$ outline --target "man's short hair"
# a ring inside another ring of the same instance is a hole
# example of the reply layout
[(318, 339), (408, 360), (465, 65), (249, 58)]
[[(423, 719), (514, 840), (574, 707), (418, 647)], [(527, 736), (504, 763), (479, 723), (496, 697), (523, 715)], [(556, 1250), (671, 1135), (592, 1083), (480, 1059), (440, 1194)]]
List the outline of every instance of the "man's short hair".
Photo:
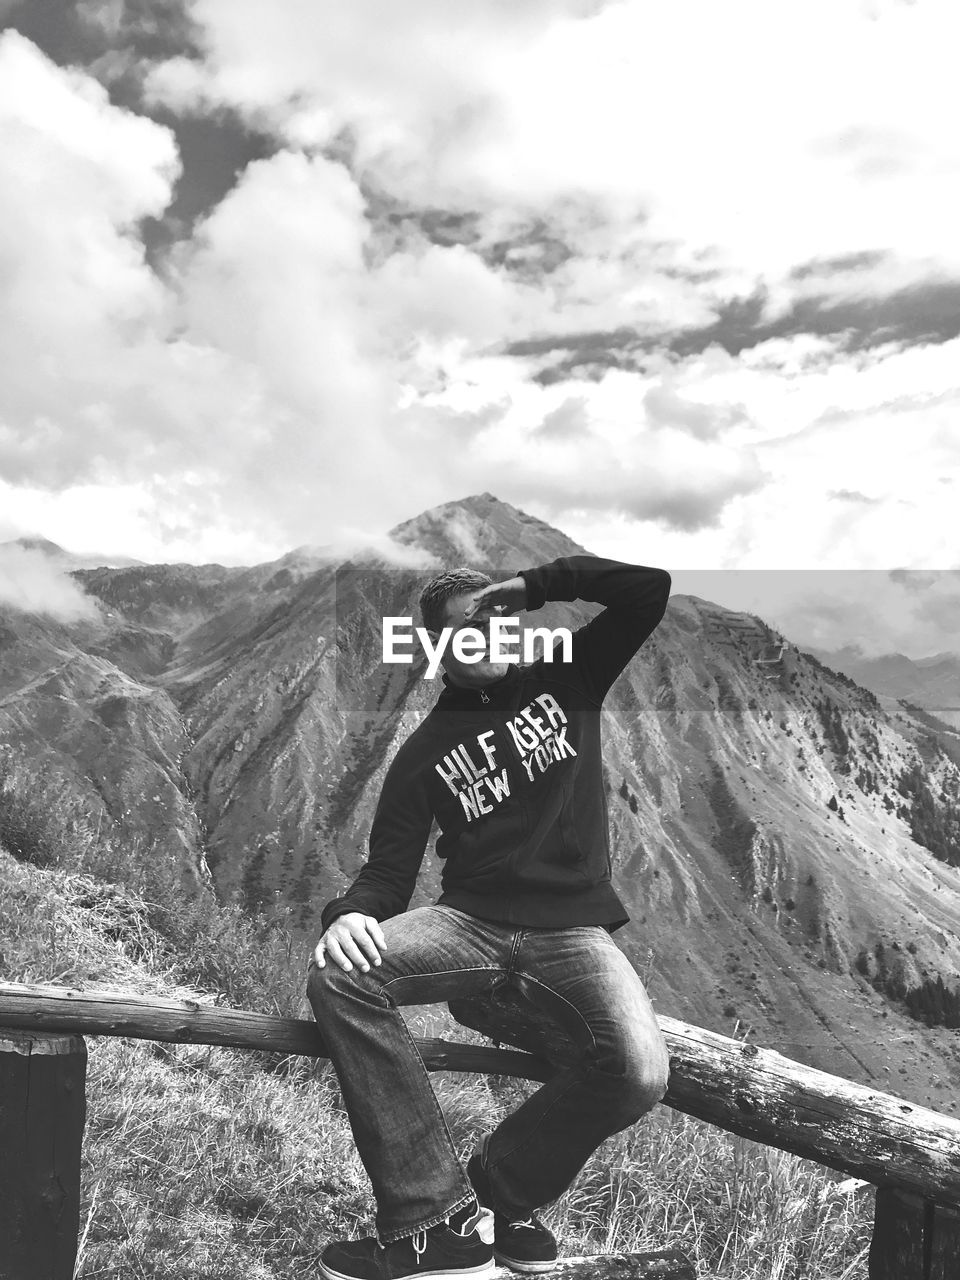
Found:
[(467, 567), (460, 567), (442, 573), (431, 579), (424, 587), (419, 597), (419, 607), (425, 628), (429, 631), (440, 632), (446, 624), (445, 607), (449, 599), (491, 584), (493, 579), (481, 571)]

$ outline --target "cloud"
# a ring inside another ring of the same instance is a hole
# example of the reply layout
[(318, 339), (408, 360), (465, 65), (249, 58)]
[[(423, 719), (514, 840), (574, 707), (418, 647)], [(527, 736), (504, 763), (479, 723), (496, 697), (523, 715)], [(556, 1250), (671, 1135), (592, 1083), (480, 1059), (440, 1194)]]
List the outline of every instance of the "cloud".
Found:
[(923, 594), (918, 603), (916, 614), (919, 623), (938, 629), (945, 638), (943, 647), (957, 651), (958, 647), (957, 637), (960, 636), (960, 575), (955, 572), (940, 574), (930, 590)]
[(644, 405), (649, 423), (655, 427), (669, 427), (686, 432), (701, 440), (713, 440), (730, 427), (744, 420), (745, 416), (742, 406), (697, 403), (678, 394), (674, 387), (665, 381), (651, 387), (644, 396)]
[(957, 651), (957, 636), (960, 631), (960, 575), (953, 573), (898, 572), (839, 570), (768, 570), (729, 572), (674, 571), (674, 594), (691, 594), (758, 615), (803, 647), (835, 650), (849, 646), (867, 658), (900, 651), (914, 659), (945, 651)]
[(853, 644), (868, 658), (899, 651), (916, 658), (947, 650), (956, 651), (960, 624), (960, 586), (954, 574), (922, 575), (894, 580), (891, 575), (878, 573), (843, 574), (842, 590), (831, 599), (824, 587), (812, 589), (778, 612), (784, 631), (796, 641), (831, 650)]
[(828, 279), (843, 273), (863, 271), (880, 265), (886, 260), (888, 255), (878, 250), (869, 250), (844, 254), (830, 258), (821, 258), (795, 266), (789, 273), (789, 278), (793, 280), (802, 280), (814, 278), (820, 280)]
[(14, 544), (0, 545), (0, 605), (31, 613), (45, 614), (64, 622), (74, 622), (98, 617), (96, 605), (58, 563), (40, 551), (24, 549)]
[(164, 47), (169, 43), (170, 33), (184, 26), (184, 6), (181, 0), (80, 0), (76, 7), (78, 16), (82, 22), (101, 31), (115, 42), (122, 37), (151, 37), (156, 51), (157, 43)]
[[(824, 278), (780, 289), (757, 288), (750, 296), (721, 302), (710, 322), (661, 337), (659, 344), (682, 356), (700, 353), (715, 344), (734, 355), (774, 340), (814, 335), (830, 336), (845, 352), (897, 344), (946, 343), (960, 334), (960, 271), (954, 279), (923, 279), (924, 271), (915, 264), (899, 263), (886, 277), (882, 287), (843, 287), (840, 275), (829, 277), (830, 290)], [(650, 348), (653, 344), (636, 333), (622, 336), (621, 344), (629, 349)], [(542, 344), (546, 351), (558, 344)]]
[[(196, 0), (190, 11), (206, 41), (206, 58), (157, 65), (147, 88), (176, 108), (231, 105), (288, 146), (339, 147), (364, 189), (383, 193), (414, 217), (456, 219), (472, 253), (543, 288), (526, 334), (502, 333), (512, 355), (544, 354), (537, 376), (546, 384), (618, 368), (643, 368), (643, 356), (659, 343), (684, 357), (718, 343), (735, 352), (769, 339), (808, 332), (844, 335), (845, 345), (955, 337), (960, 258), (953, 231), (953, 200), (960, 164), (947, 95), (950, 38), (960, 32), (956, 13), (945, 5), (887, 6), (876, 15), (815, 0), (792, 17), (776, 7), (750, 2), (728, 12), (705, 0), (655, 8), (635, 0), (615, 5), (473, 4), (467, 16), (429, 0), (377, 17), (377, 41), (370, 40), (371, 4), (342, 5), (333, 31), (306, 0), (283, 0), (264, 34), (248, 0)], [(902, 82), (905, 50), (923, 51), (924, 71), (904, 94), (890, 96), (889, 84)], [(685, 50), (685, 92), (678, 95), (675, 60), (651, 50)], [(786, 24), (795, 56), (785, 64), (781, 56)], [(818, 67), (818, 94), (807, 92), (810, 66)]]
[(345, 527), (339, 531), (336, 541), (321, 548), (325, 557), (340, 562), (363, 562), (373, 559), (399, 569), (429, 569), (438, 567), (439, 561), (431, 552), (417, 545), (410, 545), (398, 542), (388, 533), (372, 533), (367, 530)]
[(926, 592), (941, 579), (941, 574), (934, 572), (926, 572), (914, 570), (896, 569), (890, 571), (887, 576), (891, 582), (911, 593)]
[(587, 532), (583, 535), (593, 548), (597, 538), (591, 538), (592, 517), (612, 514), (630, 517), (643, 525), (658, 524), (673, 533), (683, 535), (715, 527), (725, 507), (734, 499), (751, 493), (765, 482), (762, 471), (748, 469), (725, 476), (712, 473), (706, 481), (704, 476), (693, 474), (683, 477), (633, 466), (619, 474), (612, 467), (604, 474), (594, 473), (578, 482), (573, 475), (567, 484), (548, 484), (532, 475), (525, 476), (520, 490), (534, 497), (537, 506), (559, 522), (568, 534), (573, 526), (568, 523), (568, 514), (574, 511), (581, 521), (587, 515)]
[[(715, 267), (728, 278), (789, 280), (797, 263), (859, 261), (866, 254), (911, 260), (923, 276), (960, 266), (953, 230), (957, 151), (951, 120), (952, 53), (960, 27), (955, 7), (946, 4), (888, 5), (874, 18), (861, 6), (814, 0), (795, 10), (751, 0), (731, 8), (700, 0), (655, 7), (637, 0), (603, 6), (479, 1), (467, 10), (428, 0), (388, 8), (370, 1), (337, 4), (335, 23), (308, 0), (286, 0), (273, 6), (267, 29), (253, 0), (195, 0), (190, 9), (207, 42), (205, 59), (160, 64), (150, 78), (150, 92), (179, 108), (228, 103), (288, 143), (321, 148), (349, 135), (355, 169), (402, 198), (436, 207), (479, 210), (550, 208), (588, 196), (604, 226), (618, 232), (642, 215), (648, 242), (675, 245), (676, 266)], [(811, 70), (816, 69), (817, 93), (809, 93)]]
[(852, 502), (870, 505), (874, 505), (878, 503), (879, 499), (875, 497), (871, 497), (858, 491), (849, 489), (829, 490), (828, 497), (832, 500), (846, 502)]
[[(529, 0), (522, 7), (502, 0), (481, 0), (454, 15), (444, 0), (410, 0), (401, 8), (369, 0), (352, 0), (321, 12), (310, 0), (282, 0), (266, 25), (254, 0), (196, 0), (187, 11), (203, 32), (208, 55), (203, 61), (171, 60), (155, 67), (147, 91), (183, 109), (232, 99), (295, 142), (323, 145), (349, 127), (363, 155), (411, 143), (426, 126), (433, 146), (450, 146), (476, 125), (493, 70), (506, 43), (523, 50), (557, 19), (588, 17), (604, 5), (582, 0)], [(438, 118), (445, 112), (453, 113), (444, 126)]]
[[(313, 543), (358, 526), (358, 509), (374, 528), (403, 518), (457, 491), (486, 488), (517, 496), (565, 503), (579, 488), (583, 469), (572, 452), (577, 437), (561, 429), (583, 391), (531, 387), (526, 363), (497, 356), (503, 340), (550, 316), (555, 300), (458, 243), (441, 246), (416, 236), (385, 251), (367, 197), (343, 163), (287, 150), (252, 164), (174, 256), (163, 280), (151, 271), (131, 230), (138, 218), (163, 211), (178, 169), (169, 131), (111, 106), (100, 88), (78, 73), (58, 70), (18, 36), (0, 48), (14, 88), (4, 104), (17, 146), (5, 153), (11, 177), (34, 169), (34, 189), (20, 185), (20, 203), (0, 237), (18, 286), (0, 311), (3, 338), (17, 355), (13, 377), (0, 390), (0, 464), (11, 482), (63, 490), (89, 483), (141, 484), (158, 510), (154, 531), (175, 557), (181, 547), (196, 555), (196, 531), (218, 525), (230, 539), (257, 528), (265, 539)], [(583, 493), (685, 528), (709, 521), (730, 497), (760, 483), (756, 463), (718, 448), (684, 446), (669, 429), (640, 444), (643, 386), (606, 379), (590, 394), (591, 414), (612, 438), (597, 443)], [(546, 422), (535, 457), (518, 465), (516, 428), (529, 435)], [(42, 102), (42, 119), (24, 119), (24, 103)]]
[(167, 545), (188, 547), (197, 528), (217, 523), (226, 531), (258, 526), (267, 537), (282, 525), (293, 542), (313, 539), (318, 502), (333, 524), (352, 518), (358, 489), (392, 485), (362, 459), (366, 443), (388, 474), (396, 475), (403, 448), (387, 431), (395, 388), (394, 347), (407, 337), (393, 332), (381, 343), (364, 310), (376, 298), (363, 257), (367, 234), (363, 198), (341, 165), (287, 153), (247, 171), (237, 189), (219, 205), (163, 281), (149, 268), (135, 232), (141, 218), (162, 214), (178, 171), (171, 131), (112, 106), (100, 86), (82, 73), (58, 69), (15, 32), (0, 38), (0, 112), (7, 140), (0, 163), (7, 202), (0, 230), (0, 262), (7, 284), (0, 302), (0, 333), (8, 368), (0, 392), (0, 469), (9, 484), (64, 491), (86, 483), (141, 483), (157, 509), (177, 512), (167, 523)]
[(143, 385), (161, 375), (164, 290), (146, 266), (135, 232), (140, 219), (163, 211), (177, 173), (177, 159), (170, 131), (110, 105), (104, 89), (81, 73), (57, 69), (15, 31), (0, 36), (0, 114), (5, 142), (0, 158), (0, 181), (6, 194), (0, 229), (0, 268), (6, 284), (0, 296), (0, 327), (6, 370), (0, 392), (0, 466), (8, 479), (27, 479), (54, 486), (99, 472), (115, 438), (125, 432), (131, 452), (149, 450), (142, 433)]
[(466, 562), (481, 563), (486, 559), (481, 541), (484, 526), (467, 512), (461, 512), (448, 519), (445, 525), (445, 532), (463, 556)]
[[(0, 269), (13, 284), (0, 300), (0, 332), (11, 373), (0, 387), (0, 467), (26, 527), (41, 527), (36, 512), (108, 510), (95, 541), (149, 558), (255, 558), (359, 528), (381, 529), (459, 493), (487, 489), (558, 523), (591, 548), (603, 537), (674, 563), (951, 564), (951, 479), (960, 469), (951, 429), (960, 398), (955, 320), (960, 259), (952, 224), (960, 161), (949, 99), (952, 11), (937, 4), (884, 8), (882, 22), (815, 0), (793, 14), (749, 0), (743, 6), (550, 3), (338, 2), (322, 14), (312, 0), (278, 0), (266, 25), (250, 0), (193, 0), (177, 32), (195, 23), (196, 49), (155, 64), (145, 91), (185, 116), (229, 110), (274, 138), (275, 154), (247, 165), (169, 254), (144, 255), (142, 226), (170, 212), (181, 164), (172, 130), (114, 105), (90, 74), (58, 68), (15, 32), (0, 37), (0, 105), (7, 139), (0, 176), (12, 199), (0, 231)], [(140, 3), (86, 8), (141, 60), (153, 18)], [(924, 50), (923, 75), (895, 94), (907, 52)], [(795, 57), (781, 58), (786, 23)]]
[(543, 436), (552, 440), (580, 439), (589, 433), (589, 402), (585, 395), (567, 397), (562, 403), (547, 413), (536, 430)]
[[(596, 513), (619, 512), (679, 530), (701, 529), (716, 522), (726, 505), (761, 488), (768, 479), (750, 440), (703, 439), (673, 425), (649, 425), (644, 397), (660, 383), (660, 374), (645, 376), (609, 369), (600, 380), (543, 386), (530, 382), (521, 362), (505, 360), (492, 368), (482, 357), (452, 363), (449, 386), (410, 408), (414, 417), (441, 404), (475, 416), (483, 403), (500, 406), (485, 429), (471, 434), (457, 453), (446, 452), (444, 465), (452, 479), (447, 493), (465, 487), (486, 488), (521, 507), (533, 505), (539, 514), (562, 521), (571, 510)], [(477, 381), (474, 397), (465, 398), (462, 388)]]
[[(717, 347), (668, 363), (661, 377), (680, 397), (713, 407), (718, 414), (735, 405), (743, 411), (715, 441), (689, 443), (721, 450), (713, 459), (753, 456), (766, 481), (729, 501), (715, 521), (700, 532), (653, 525), (638, 510), (632, 517), (596, 508), (580, 514), (571, 500), (561, 527), (581, 543), (605, 554), (629, 556), (632, 547), (643, 546), (644, 563), (659, 562), (676, 569), (739, 568), (756, 570), (946, 568), (958, 564), (954, 531), (955, 481), (960, 472), (960, 445), (951, 425), (960, 409), (960, 342), (848, 352), (834, 340), (806, 335), (771, 341), (735, 357)], [(682, 475), (681, 455), (671, 451), (668, 486)], [(677, 432), (660, 429), (675, 448)], [(590, 412), (596, 422), (597, 402), (593, 399)], [(646, 384), (656, 385), (652, 371)]]
[[(715, 526), (729, 503), (758, 491), (770, 480), (752, 448), (729, 447), (717, 441), (701, 441), (684, 432), (666, 428), (651, 430), (645, 427), (641, 411), (629, 414), (629, 400), (642, 399), (642, 390), (615, 386), (624, 376), (609, 375), (590, 410), (594, 425), (586, 444), (571, 435), (553, 435), (545, 439), (536, 431), (522, 444), (515, 438), (509, 456), (505, 456), (499, 495), (522, 506), (530, 502), (569, 532), (568, 514), (576, 510), (580, 517), (616, 513), (681, 534)], [(593, 545), (588, 533), (577, 539)]]

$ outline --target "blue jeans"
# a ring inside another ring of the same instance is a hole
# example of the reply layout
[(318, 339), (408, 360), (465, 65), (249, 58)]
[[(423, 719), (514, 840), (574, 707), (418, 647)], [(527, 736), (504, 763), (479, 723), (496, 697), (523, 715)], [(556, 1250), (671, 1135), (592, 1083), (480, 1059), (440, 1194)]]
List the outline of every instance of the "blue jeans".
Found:
[(473, 1191), (458, 1158), (426, 1070), (398, 1007), (407, 1004), (428, 1004), (486, 992), (508, 981), (566, 1013), (567, 1028), (585, 1048), (581, 1060), (552, 1077), (508, 1116), (484, 1142), (485, 1166), (497, 1209), (521, 1217), (559, 1197), (573, 1181), (592, 1152), (607, 1137), (635, 1122), (663, 1097), (669, 1068), (665, 1043), (640, 977), (603, 927), (593, 926), (551, 929), (509, 926), (481, 920), (444, 905), (412, 910), (381, 923), (387, 944), (380, 966), (344, 971), (328, 957), (323, 967), (309, 966), (308, 995), (338, 1078), (357, 1148), (377, 1198), (377, 1233), (385, 1244), (436, 1224), (473, 1200)]

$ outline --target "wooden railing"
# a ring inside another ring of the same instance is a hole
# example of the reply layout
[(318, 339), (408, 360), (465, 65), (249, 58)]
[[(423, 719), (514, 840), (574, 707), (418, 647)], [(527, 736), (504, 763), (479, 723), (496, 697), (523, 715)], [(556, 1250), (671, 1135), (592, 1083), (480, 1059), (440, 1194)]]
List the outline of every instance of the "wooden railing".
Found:
[[(960, 1271), (960, 1121), (785, 1058), (780, 1054), (663, 1016), (659, 1020), (671, 1055), (667, 1105), (741, 1136), (811, 1159), (875, 1185), (878, 1191), (869, 1273), (871, 1280), (958, 1280)], [(59, 1233), (57, 1260), (42, 1270), (12, 1270), (10, 1246), (0, 1267), (1, 1280), (70, 1280), (79, 1214), (79, 1162), (84, 1113), (84, 1035), (106, 1035), (181, 1043), (209, 1044), (317, 1057), (327, 1054), (314, 1021), (284, 1018), (186, 1000), (158, 999), (124, 993), (0, 983), (0, 1226), (12, 1241), (35, 1237), (53, 1251), (52, 1235)], [(520, 1046), (508, 1049), (423, 1038), (416, 1043), (428, 1069), (510, 1075), (542, 1082), (580, 1051), (548, 1014), (509, 990), (497, 996), (452, 1002), (453, 1017), (499, 1042)], [(673, 1269), (633, 1269), (633, 1276), (692, 1276), (679, 1259)]]

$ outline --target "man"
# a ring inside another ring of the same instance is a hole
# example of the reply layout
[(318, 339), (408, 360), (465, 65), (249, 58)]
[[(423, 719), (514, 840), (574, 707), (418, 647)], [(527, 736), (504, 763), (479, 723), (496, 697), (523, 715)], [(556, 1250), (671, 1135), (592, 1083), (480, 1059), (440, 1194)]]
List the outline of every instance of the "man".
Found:
[[(368, 860), (349, 889), (322, 910), (322, 937), (311, 959), (308, 994), (339, 1079), (353, 1134), (377, 1201), (376, 1237), (328, 1245), (320, 1259), (327, 1280), (401, 1280), (405, 1277), (487, 1277), (497, 1261), (523, 1273), (549, 1270), (556, 1258), (556, 1241), (534, 1212), (562, 1194), (603, 1139), (635, 1122), (663, 1097), (669, 1071), (665, 1045), (642, 982), (609, 935), (629, 918), (612, 886), (600, 740), (601, 704), (610, 686), (663, 617), (670, 588), (668, 573), (590, 556), (572, 556), (525, 571), (499, 584), (472, 570), (457, 570), (434, 577), (419, 597), (424, 626), (435, 646), (442, 628), (484, 628), (503, 611), (535, 610), (548, 601), (590, 600), (607, 607), (574, 634), (568, 661), (560, 650), (527, 666), (491, 661), (490, 645), (472, 664), (445, 647), (443, 690), (429, 715), (401, 746), (386, 775), (371, 831)], [(569, 1026), (587, 1048), (580, 1063), (555, 1075), (485, 1138), (464, 1169), (457, 1156), (427, 1074), (398, 1008), (487, 992), (507, 982), (566, 1011)], [(436, 905), (407, 912), (433, 820), (440, 829), (436, 850), (443, 862), (442, 893)]]

